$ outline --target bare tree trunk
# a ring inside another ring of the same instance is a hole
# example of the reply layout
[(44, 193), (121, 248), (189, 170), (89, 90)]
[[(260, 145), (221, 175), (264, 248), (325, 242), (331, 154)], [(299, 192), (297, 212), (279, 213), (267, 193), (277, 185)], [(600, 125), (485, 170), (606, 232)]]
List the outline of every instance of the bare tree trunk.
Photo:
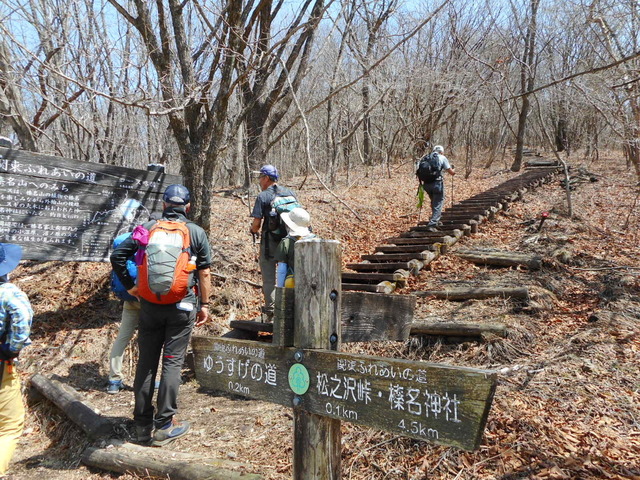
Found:
[(18, 73), (13, 70), (11, 56), (9, 51), (4, 41), (0, 40), (0, 115), (4, 116), (15, 132), (23, 148), (32, 151), (38, 151), (35, 139), (23, 107), (23, 102), (21, 96), (20, 91), (12, 80)]
[(522, 102), (518, 120), (518, 128), (516, 138), (516, 149), (514, 161), (510, 169), (515, 172), (521, 169), (527, 121), (530, 108), (530, 101), (529, 96), (535, 85), (535, 59), (536, 55), (535, 50), (536, 44), (537, 22), (537, 13), (540, 0), (531, 0), (531, 10), (523, 52), (521, 68), (521, 84)]

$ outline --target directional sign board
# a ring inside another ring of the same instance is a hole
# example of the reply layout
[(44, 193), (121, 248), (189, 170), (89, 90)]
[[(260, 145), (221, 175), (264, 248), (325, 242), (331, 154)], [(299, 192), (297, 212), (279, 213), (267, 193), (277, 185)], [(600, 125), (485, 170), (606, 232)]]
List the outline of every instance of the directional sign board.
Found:
[(0, 148), (0, 241), (20, 244), (23, 248), (23, 259), (39, 260), (104, 261), (108, 259), (109, 250), (114, 237), (147, 220), (150, 214), (162, 212), (162, 195), (167, 185), (181, 182), (181, 177), (162, 173), (73, 160), (12, 149)]
[(281, 347), (249, 341), (204, 337), (193, 337), (197, 380), (205, 387), (288, 406), (303, 408), (307, 412), (364, 425), (439, 444), (470, 450), (478, 448), (496, 387), (496, 373), (491, 371), (414, 361), (341, 353), (324, 350), (301, 350), (289, 347)]

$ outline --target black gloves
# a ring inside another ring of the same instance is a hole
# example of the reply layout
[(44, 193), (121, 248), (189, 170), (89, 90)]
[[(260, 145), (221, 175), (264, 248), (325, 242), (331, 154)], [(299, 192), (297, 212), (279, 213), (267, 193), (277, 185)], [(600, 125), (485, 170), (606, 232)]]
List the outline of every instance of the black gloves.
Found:
[(14, 352), (10, 350), (9, 346), (10, 345), (5, 343), (5, 344), (0, 345), (0, 361), (9, 361), (14, 359), (19, 356), (19, 352)]

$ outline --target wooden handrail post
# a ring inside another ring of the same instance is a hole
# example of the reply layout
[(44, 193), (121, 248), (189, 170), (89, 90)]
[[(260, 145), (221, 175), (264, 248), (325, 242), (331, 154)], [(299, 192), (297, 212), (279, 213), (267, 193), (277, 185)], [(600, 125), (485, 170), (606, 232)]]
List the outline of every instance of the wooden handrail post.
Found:
[[(340, 320), (341, 304), (341, 250), (339, 242), (331, 240), (312, 239), (295, 242), (295, 289), (294, 324), (294, 346), (299, 349), (322, 349), (338, 351), (341, 337), (341, 324)], [(294, 437), (293, 480), (336, 480), (340, 478), (341, 442), (340, 421), (306, 412), (300, 408), (294, 408)]]

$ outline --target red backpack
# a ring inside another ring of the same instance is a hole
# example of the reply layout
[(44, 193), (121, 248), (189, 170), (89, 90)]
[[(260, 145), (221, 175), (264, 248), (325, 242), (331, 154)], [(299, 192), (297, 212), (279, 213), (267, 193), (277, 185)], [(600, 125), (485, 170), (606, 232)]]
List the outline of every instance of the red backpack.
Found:
[(186, 223), (177, 221), (159, 220), (149, 229), (149, 240), (144, 252), (144, 256), (138, 268), (138, 291), (140, 296), (151, 303), (162, 304), (173, 304), (181, 301), (188, 293), (189, 276), (193, 268), (189, 266), (190, 254), (190, 236)]

